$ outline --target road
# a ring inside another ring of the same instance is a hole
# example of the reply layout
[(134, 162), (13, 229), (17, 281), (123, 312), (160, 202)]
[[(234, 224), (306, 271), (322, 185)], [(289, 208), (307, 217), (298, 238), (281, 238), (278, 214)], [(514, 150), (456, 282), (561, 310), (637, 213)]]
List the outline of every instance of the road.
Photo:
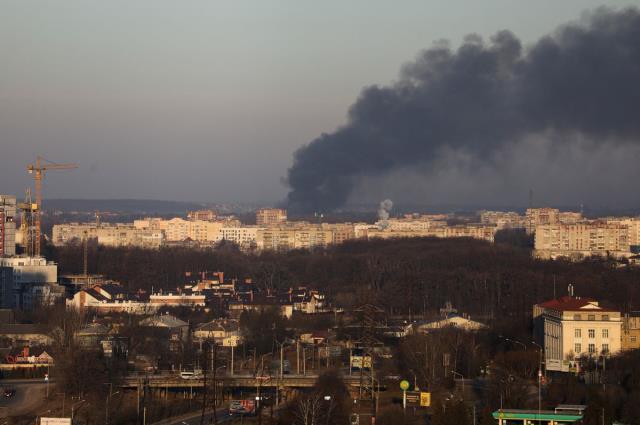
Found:
[[(201, 412), (195, 412), (189, 415), (189, 414), (181, 416), (178, 418), (170, 419), (166, 419), (152, 425), (200, 425), (201, 417)], [(227, 423), (231, 421), (233, 417), (229, 415), (227, 409), (219, 409), (217, 412), (218, 423)], [(213, 424), (213, 413), (211, 412), (205, 414), (203, 425), (204, 424), (208, 425)]]
[[(0, 388), (13, 388), (17, 391), (14, 396), (8, 399), (2, 396), (0, 400), (0, 417), (14, 416), (38, 412), (46, 410), (46, 403), (45, 399), (46, 391), (46, 385), (42, 379), (32, 380), (34, 379), (18, 379), (14, 380), (0, 380)], [(53, 390), (53, 385), (48, 389)]]

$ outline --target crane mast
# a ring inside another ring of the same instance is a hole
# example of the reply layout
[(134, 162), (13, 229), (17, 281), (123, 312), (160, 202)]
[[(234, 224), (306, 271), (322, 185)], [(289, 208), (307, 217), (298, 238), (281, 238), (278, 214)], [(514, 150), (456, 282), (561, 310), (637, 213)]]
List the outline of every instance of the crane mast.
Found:
[(78, 165), (73, 163), (64, 164), (54, 163), (39, 156), (38, 155), (34, 164), (29, 164), (27, 167), (27, 171), (34, 176), (36, 203), (37, 208), (34, 215), (34, 247), (33, 252), (34, 256), (40, 256), (41, 252), (41, 221), (42, 199), (42, 181), (46, 171), (55, 170), (62, 170), (78, 168)]

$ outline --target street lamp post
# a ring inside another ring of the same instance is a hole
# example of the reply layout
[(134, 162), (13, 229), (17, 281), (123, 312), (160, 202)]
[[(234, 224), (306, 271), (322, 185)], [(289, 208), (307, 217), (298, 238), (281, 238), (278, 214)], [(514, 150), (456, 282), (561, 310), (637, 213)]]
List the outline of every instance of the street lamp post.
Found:
[(531, 343), (538, 347), (539, 353), (539, 359), (538, 380), (538, 417), (540, 417), (541, 411), (541, 393), (542, 371), (542, 347), (538, 344), (536, 342), (532, 341)]

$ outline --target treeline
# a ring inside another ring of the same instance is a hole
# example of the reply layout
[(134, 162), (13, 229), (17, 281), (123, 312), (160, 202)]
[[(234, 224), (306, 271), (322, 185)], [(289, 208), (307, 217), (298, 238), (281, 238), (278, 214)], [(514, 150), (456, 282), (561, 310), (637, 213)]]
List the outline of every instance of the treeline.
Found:
[[(158, 250), (93, 246), (89, 248), (88, 262), (90, 271), (119, 281), (130, 290), (171, 289), (183, 284), (185, 272), (222, 270), (226, 277), (251, 278), (262, 289), (274, 289), (308, 285), (324, 290), (335, 304), (348, 308), (364, 301), (374, 302), (393, 315), (418, 316), (435, 312), (449, 301), (462, 312), (488, 321), (517, 323), (528, 324), (533, 304), (557, 296), (565, 295), (567, 286), (573, 283), (576, 296), (592, 297), (625, 311), (640, 309), (640, 268), (621, 267), (605, 259), (591, 259), (579, 263), (534, 260), (528, 250), (504, 243), (493, 244), (469, 239), (414, 238), (393, 240), (353, 241), (324, 250), (278, 253), (244, 254), (231, 244), (214, 249), (165, 248)], [(83, 266), (82, 246), (77, 245), (58, 248), (49, 247), (48, 255), (59, 264), (61, 273), (81, 273)]]

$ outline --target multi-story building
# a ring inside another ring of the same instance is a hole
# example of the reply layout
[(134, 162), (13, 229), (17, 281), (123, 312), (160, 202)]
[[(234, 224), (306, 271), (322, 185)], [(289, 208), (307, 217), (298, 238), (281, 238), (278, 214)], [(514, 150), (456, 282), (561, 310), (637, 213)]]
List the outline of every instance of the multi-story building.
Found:
[(627, 227), (628, 231), (628, 241), (630, 246), (630, 250), (635, 253), (640, 253), (640, 217), (622, 217), (618, 218), (607, 218), (605, 219), (608, 224), (617, 224), (622, 225)]
[(302, 226), (286, 226), (258, 228), (257, 235), (257, 248), (260, 250), (265, 250), (284, 251), (292, 249), (311, 249), (319, 247), (325, 247), (332, 243), (333, 239), (333, 231), (325, 229), (320, 225), (315, 225), (307, 224)]
[(631, 350), (640, 349), (640, 311), (634, 311), (629, 313), (624, 313), (622, 324), (622, 350)]
[(235, 243), (239, 246), (246, 249), (255, 248), (257, 245), (257, 236), (260, 229), (258, 226), (231, 226), (229, 227), (222, 227), (220, 230), (220, 240), (223, 240)]
[(503, 229), (508, 229), (525, 228), (525, 217), (515, 212), (491, 211), (480, 211), (480, 221), (482, 224), (495, 225), (498, 230)]
[(370, 228), (366, 229), (366, 237), (370, 239), (379, 238), (385, 239), (423, 237), (452, 238), (466, 237), (493, 242), (495, 237), (496, 229), (495, 225), (465, 224), (467, 225), (441, 226), (434, 227), (426, 230), (402, 231), (396, 231), (385, 228)]
[(259, 226), (268, 226), (281, 224), (287, 222), (287, 211), (283, 209), (269, 208), (263, 208), (256, 211), (256, 224)]
[(580, 222), (583, 220), (582, 213), (578, 212), (568, 212), (566, 211), (562, 212), (558, 209), (552, 208), (527, 208), (524, 222), (527, 233), (531, 234), (535, 232), (537, 226), (561, 223), (566, 224), (575, 224)]
[(12, 282), (13, 286), (12, 291), (13, 297), (11, 300), (7, 291), (3, 303), (9, 308), (19, 308), (27, 310), (31, 309), (39, 305), (49, 305), (64, 297), (64, 287), (57, 284), (57, 265), (41, 257), (11, 257), (7, 258), (0, 258), (0, 267), (9, 268), (12, 270)]
[(13, 271), (13, 267), (0, 266), (0, 308), (6, 309), (10, 309), (14, 307), (15, 298), (14, 297)]
[(575, 224), (550, 224), (537, 226), (535, 233), (535, 255), (539, 258), (550, 258), (565, 257), (578, 259), (587, 256), (602, 256), (627, 257), (631, 254), (628, 236), (628, 229), (626, 225), (601, 222), (584, 222)]
[(216, 221), (218, 216), (215, 210), (208, 209), (206, 210), (188, 211), (187, 216), (188, 220), (193, 221)]
[(159, 248), (164, 242), (165, 237), (163, 231), (158, 230), (138, 228), (134, 225), (130, 224), (103, 224), (97, 225), (93, 223), (72, 223), (68, 224), (58, 224), (53, 226), (52, 235), (52, 241), (54, 245), (59, 246), (72, 242), (78, 242), (82, 241), (86, 238), (90, 240), (96, 240), (99, 244), (107, 246), (133, 246), (149, 248)]
[(355, 225), (352, 223), (335, 223), (337, 224), (322, 223), (321, 227), (325, 230), (328, 230), (332, 232), (332, 239), (331, 243), (335, 245), (340, 244), (348, 240), (356, 238), (355, 229)]
[(15, 224), (16, 210), (16, 197), (8, 195), (0, 195), (0, 257), (7, 256), (11, 256), (15, 255), (15, 248), (16, 228)]
[(621, 313), (615, 310), (602, 307), (593, 299), (569, 296), (544, 302), (533, 307), (534, 333), (537, 343), (544, 347), (545, 364), (547, 370), (566, 372), (570, 370), (570, 366), (582, 356), (597, 357), (595, 356), (614, 354), (621, 350)]

